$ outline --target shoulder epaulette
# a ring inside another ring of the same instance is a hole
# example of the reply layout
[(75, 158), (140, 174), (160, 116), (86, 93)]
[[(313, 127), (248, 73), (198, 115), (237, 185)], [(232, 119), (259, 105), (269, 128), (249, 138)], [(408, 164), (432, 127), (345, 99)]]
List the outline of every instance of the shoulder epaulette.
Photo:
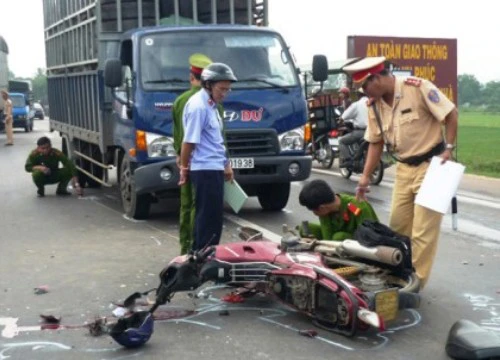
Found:
[(56, 149), (53, 148), (52, 151), (52, 155), (59, 156), (63, 155), (63, 154), (60, 150)]
[(422, 80), (418, 78), (413, 77), (409, 77), (403, 82), (407, 85), (413, 86), (416, 87), (420, 87)]
[(362, 211), (361, 209), (352, 203), (348, 203), (347, 205), (347, 209), (356, 216), (360, 215)]

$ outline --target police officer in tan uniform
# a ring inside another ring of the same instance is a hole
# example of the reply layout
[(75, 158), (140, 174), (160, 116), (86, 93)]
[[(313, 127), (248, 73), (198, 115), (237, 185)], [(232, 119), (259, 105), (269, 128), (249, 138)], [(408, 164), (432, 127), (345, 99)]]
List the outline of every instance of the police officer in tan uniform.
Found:
[[(414, 267), (423, 287), (429, 278), (436, 251), (442, 217), (442, 214), (415, 204), (415, 199), (429, 164), (430, 159), (434, 156), (441, 156), (443, 163), (452, 158), (452, 152), (457, 135), (458, 113), (454, 104), (430, 81), (414, 77), (395, 77), (384, 67), (385, 57), (364, 58), (357, 63), (344, 67), (345, 71), (351, 75), (354, 83), (359, 85), (370, 98), (369, 116), (365, 139), (370, 143), (365, 167), (356, 189), (357, 198), (364, 199), (369, 189), (369, 176), (381, 159), (384, 143), (398, 160), (393, 195), (390, 219), (390, 227), (395, 231), (411, 238), (412, 244), (412, 258)], [(442, 130), (443, 124), (445, 128), (444, 135)]]
[(9, 146), (14, 145), (13, 140), (13, 107), (12, 102), (8, 93), (6, 90), (1, 90), (0, 92), (5, 104), (4, 107), (4, 118), (5, 130), (7, 138), (7, 143), (4, 145)]

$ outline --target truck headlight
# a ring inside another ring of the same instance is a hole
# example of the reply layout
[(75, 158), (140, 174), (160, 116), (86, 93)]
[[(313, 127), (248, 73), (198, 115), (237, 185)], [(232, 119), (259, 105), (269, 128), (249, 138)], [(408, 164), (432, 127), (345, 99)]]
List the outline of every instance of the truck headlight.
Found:
[(152, 133), (146, 133), (146, 138), (148, 153), (148, 157), (169, 157), (176, 156), (175, 150), (173, 146), (173, 138), (165, 136)]
[(304, 149), (304, 127), (302, 126), (279, 135), (278, 137), (280, 146), (280, 151), (295, 151)]

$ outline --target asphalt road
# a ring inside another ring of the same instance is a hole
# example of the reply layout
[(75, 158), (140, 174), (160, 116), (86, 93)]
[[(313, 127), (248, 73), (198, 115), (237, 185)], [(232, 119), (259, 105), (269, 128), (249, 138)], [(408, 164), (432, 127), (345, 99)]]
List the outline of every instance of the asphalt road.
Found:
[[(262, 297), (236, 305), (223, 304), (219, 299), (224, 290), (208, 288), (203, 291), (208, 297), (193, 298), (185, 294), (177, 294), (171, 304), (161, 308), (160, 313), (166, 320), (155, 322), (155, 334), (145, 347), (135, 350), (124, 350), (107, 336), (91, 337), (83, 325), (99, 316), (112, 318), (113, 302), (122, 300), (133, 291), (143, 291), (156, 286), (159, 270), (178, 253), (178, 203), (175, 199), (154, 204), (151, 220), (135, 221), (123, 217), (117, 189), (86, 190), (84, 198), (55, 196), (55, 186), (46, 188), (46, 198), (38, 199), (30, 177), (23, 169), (25, 160), (40, 135), (48, 134), (56, 147), (61, 144), (57, 133), (48, 133), (48, 120), (36, 121), (34, 133), (15, 132), (15, 147), (3, 147), (4, 135), (0, 135), (0, 162), (3, 168), (0, 179), (0, 273), (0, 359), (124, 359), (133, 358), (156, 359), (226, 359), (233, 358), (264, 359), (367, 359), (447, 359), (444, 348), (448, 331), (455, 321), (464, 318), (474, 321), (500, 334), (500, 229), (499, 182), (481, 178), (465, 178), (459, 193), (459, 229), (453, 232), (449, 214), (443, 223), (439, 249), (431, 279), (422, 294), (422, 303), (418, 311), (406, 311), (382, 334), (362, 333), (351, 339), (319, 330), (316, 338), (302, 337), (297, 331), (314, 328), (307, 319)], [(238, 216), (227, 209), (222, 242), (236, 241), (236, 227), (249, 223), (263, 228), (267, 237), (278, 238), (283, 224), (294, 225), (314, 217), (299, 206), (297, 199), (301, 184), (294, 184), (287, 208), (279, 213), (262, 212), (256, 200), (250, 199)], [(369, 198), (383, 221), (387, 221), (390, 206), (391, 176), (390, 170), (381, 186), (373, 188)], [(342, 179), (332, 171), (318, 170), (311, 177), (327, 179), (338, 192), (353, 192), (355, 181)], [(62, 328), (55, 330), (40, 330), (40, 314), (61, 317)], [(48, 286), (48, 293), (36, 295), (34, 288), (43, 285)]]

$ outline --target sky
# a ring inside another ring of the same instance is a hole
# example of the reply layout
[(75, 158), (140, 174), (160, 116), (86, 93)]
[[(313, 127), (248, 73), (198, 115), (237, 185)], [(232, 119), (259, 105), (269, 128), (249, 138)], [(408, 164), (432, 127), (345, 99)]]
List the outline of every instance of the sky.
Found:
[[(397, 1), (389, 0), (378, 3), (366, 0), (347, 1), (331, 0), (269, 0), (269, 26), (281, 33), (294, 54), (298, 64), (309, 64), (314, 54), (324, 54), (330, 59), (341, 59), (347, 57), (347, 37), (351, 35), (445, 38), (456, 38), (458, 45), (458, 74), (472, 74), (482, 83), (490, 81), (500, 81), (500, 26), (497, 13), (491, 0), (482, 0), (455, 2), (440, 0)], [(9, 68), (17, 77), (33, 77), (38, 68), (45, 68), (45, 57), (42, 0), (0, 0), (0, 34), (9, 44)]]

